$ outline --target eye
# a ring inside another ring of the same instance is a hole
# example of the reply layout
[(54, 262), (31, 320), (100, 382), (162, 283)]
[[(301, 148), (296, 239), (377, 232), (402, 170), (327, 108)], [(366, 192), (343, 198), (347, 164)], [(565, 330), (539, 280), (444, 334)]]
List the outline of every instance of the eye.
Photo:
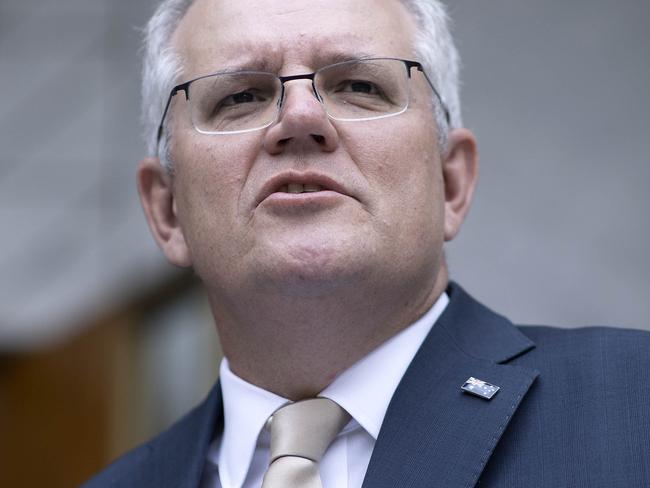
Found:
[(255, 102), (262, 102), (266, 100), (266, 97), (257, 90), (252, 89), (248, 89), (228, 96), (223, 99), (220, 104), (222, 106), (233, 106), (237, 105), (250, 103)]
[(376, 95), (380, 94), (379, 88), (373, 83), (368, 81), (358, 80), (348, 80), (343, 82), (338, 85), (337, 92), (347, 92), (364, 94), (371, 95)]

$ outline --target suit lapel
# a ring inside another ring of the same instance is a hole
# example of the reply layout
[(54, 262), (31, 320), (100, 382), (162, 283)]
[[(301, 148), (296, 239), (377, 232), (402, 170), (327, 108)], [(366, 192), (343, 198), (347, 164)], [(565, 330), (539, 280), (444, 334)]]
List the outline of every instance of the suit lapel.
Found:
[(208, 447), (213, 438), (215, 431), (222, 430), (223, 418), (223, 412), (220, 383), (218, 381), (204, 402), (197, 407), (161, 436), (148, 445), (149, 451), (145, 468), (140, 471), (144, 478), (136, 480), (133, 486), (142, 487), (171, 488), (195, 488), (199, 487), (205, 464)]
[[(474, 486), (501, 436), (529, 388), (539, 374), (535, 371), (503, 363), (532, 349), (535, 345), (505, 319), (488, 310), (469, 297), (460, 287), (452, 284), (449, 289), (450, 303), (419, 350), (392, 398), (377, 441), (364, 482), (363, 488), (423, 487), (465, 488)], [(499, 386), (500, 390), (490, 401), (463, 393), (460, 388), (469, 377), (474, 377)]]

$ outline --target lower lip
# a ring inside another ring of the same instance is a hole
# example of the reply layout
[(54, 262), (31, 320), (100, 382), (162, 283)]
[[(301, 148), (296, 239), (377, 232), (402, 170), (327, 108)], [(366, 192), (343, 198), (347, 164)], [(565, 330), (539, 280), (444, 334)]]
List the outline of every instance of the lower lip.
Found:
[(280, 210), (284, 209), (293, 211), (300, 210), (317, 210), (330, 208), (341, 203), (346, 195), (330, 190), (325, 190), (321, 191), (313, 192), (294, 193), (276, 192), (271, 194), (260, 203), (260, 206), (270, 207), (275, 210)]

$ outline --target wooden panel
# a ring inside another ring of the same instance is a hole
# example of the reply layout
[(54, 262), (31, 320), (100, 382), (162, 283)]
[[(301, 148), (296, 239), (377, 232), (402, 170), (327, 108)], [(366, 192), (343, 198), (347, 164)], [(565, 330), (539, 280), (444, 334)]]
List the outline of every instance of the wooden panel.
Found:
[(124, 327), (94, 327), (86, 334), (69, 343), (50, 350), (25, 356), (4, 358), (0, 365), (0, 460), (0, 486), (15, 487), (29, 487), (70, 488), (78, 485), (105, 465), (109, 456), (110, 402), (113, 380), (113, 352), (121, 348), (125, 333)]
[(132, 303), (85, 328), (85, 333), (49, 350), (18, 355), (0, 355), (0, 487), (23, 488), (69, 488), (78, 486), (124, 452), (152, 436), (161, 426), (151, 426), (146, 421), (152, 414), (147, 391), (155, 386), (150, 385), (143, 374), (142, 355), (147, 336), (142, 327), (148, 315), (182, 296), (188, 290), (196, 289), (197, 280), (190, 272), (178, 279), (162, 284), (156, 292), (146, 297), (136, 297)]

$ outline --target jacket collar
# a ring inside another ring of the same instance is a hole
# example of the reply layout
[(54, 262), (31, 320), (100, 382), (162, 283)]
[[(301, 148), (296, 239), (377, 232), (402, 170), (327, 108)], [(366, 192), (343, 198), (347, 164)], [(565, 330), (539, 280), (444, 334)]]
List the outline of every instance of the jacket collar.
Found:
[(475, 300), (455, 282), (451, 282), (447, 290), (450, 300), (447, 308), (435, 326), (443, 329), (458, 349), (466, 355), (496, 363), (504, 363), (534, 348), (535, 344), (506, 318), (492, 311)]
[[(393, 396), (376, 443), (363, 486), (365, 488), (391, 488), (395, 486), (430, 487), (432, 480), (446, 488), (462, 488), (474, 486), (501, 436), (526, 393), (538, 375), (536, 371), (506, 364), (510, 360), (532, 349), (535, 345), (506, 319), (492, 312), (474, 300), (459, 286), (452, 283), (447, 291), (451, 301), (418, 352)], [(460, 388), (469, 377), (474, 377), (499, 386), (500, 390), (490, 401), (463, 393)]]
[(144, 467), (138, 471), (140, 478), (133, 480), (133, 485), (127, 486), (142, 487), (171, 488), (197, 488), (200, 484), (204, 469), (208, 447), (213, 438), (214, 432), (223, 430), (223, 409), (220, 383), (217, 382), (203, 403), (198, 406), (168, 430), (145, 446), (148, 452), (147, 458), (143, 460)]

